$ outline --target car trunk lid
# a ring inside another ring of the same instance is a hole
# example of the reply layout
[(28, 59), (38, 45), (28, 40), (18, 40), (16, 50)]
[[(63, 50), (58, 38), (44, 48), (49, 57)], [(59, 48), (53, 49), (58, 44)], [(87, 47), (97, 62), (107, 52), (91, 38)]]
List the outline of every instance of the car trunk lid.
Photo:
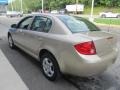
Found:
[(96, 53), (100, 56), (107, 54), (113, 51), (113, 50), (116, 46), (117, 40), (116, 36), (114, 34), (106, 33), (108, 32), (97, 31), (93, 31), (91, 32), (81, 32), (80, 34), (85, 37), (88, 38), (94, 42), (96, 50)]

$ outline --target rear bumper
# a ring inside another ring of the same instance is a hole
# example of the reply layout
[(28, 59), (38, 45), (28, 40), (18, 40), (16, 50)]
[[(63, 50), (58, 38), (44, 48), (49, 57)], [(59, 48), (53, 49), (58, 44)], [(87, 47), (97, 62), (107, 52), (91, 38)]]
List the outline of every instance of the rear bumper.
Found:
[(105, 71), (110, 65), (114, 63), (117, 57), (117, 51), (114, 51), (112, 52), (107, 55), (100, 57), (96, 55), (90, 56), (88, 56), (84, 57), (86, 56), (80, 57), (82, 56), (76, 57), (76, 55), (71, 55), (67, 54), (67, 57), (64, 58), (66, 59), (64, 59), (62, 67), (60, 67), (62, 72), (67, 74), (71, 74), (73, 75), (86, 77), (89, 76), (97, 75)]

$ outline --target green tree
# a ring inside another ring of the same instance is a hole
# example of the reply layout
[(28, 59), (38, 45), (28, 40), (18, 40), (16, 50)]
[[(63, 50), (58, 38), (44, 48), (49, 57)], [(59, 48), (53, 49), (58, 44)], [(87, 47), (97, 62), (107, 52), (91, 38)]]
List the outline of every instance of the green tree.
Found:
[[(76, 2), (76, 0), (44, 0), (44, 9), (50, 10), (57, 9), (61, 9), (65, 8), (66, 5), (71, 4), (75, 4)], [(23, 5), (24, 11), (36, 11), (42, 8), (41, 4), (42, 2), (42, 0), (23, 0)], [(95, 0), (95, 4), (93, 5), (97, 6), (112, 7), (120, 7), (120, 0)], [(92, 0), (78, 0), (79, 5), (80, 4), (84, 4), (85, 6), (86, 8), (86, 6), (90, 7), (92, 2)], [(20, 0), (15, 0), (13, 3), (14, 7), (16, 10), (20, 10)], [(9, 4), (9, 8), (12, 8), (10, 6)]]

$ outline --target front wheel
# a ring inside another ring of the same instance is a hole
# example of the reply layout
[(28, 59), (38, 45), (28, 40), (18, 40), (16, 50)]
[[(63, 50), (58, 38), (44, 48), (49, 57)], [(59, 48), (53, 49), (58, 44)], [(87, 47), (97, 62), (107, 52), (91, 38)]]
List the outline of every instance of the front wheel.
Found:
[(9, 47), (13, 49), (15, 46), (11, 35), (9, 35), (8, 38)]
[(47, 79), (51, 81), (55, 81), (60, 75), (60, 72), (58, 64), (56, 60), (54, 57), (52, 57), (54, 56), (49, 53), (44, 53), (41, 57), (41, 65), (42, 71), (44, 75)]

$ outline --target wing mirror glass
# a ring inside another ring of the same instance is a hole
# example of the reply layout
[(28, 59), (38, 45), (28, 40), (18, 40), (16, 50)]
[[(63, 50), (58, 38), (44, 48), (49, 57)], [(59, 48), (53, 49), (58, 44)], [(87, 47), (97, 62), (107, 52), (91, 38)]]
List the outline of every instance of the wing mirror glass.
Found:
[(11, 27), (12, 28), (16, 28), (18, 26), (16, 24), (12, 24)]

